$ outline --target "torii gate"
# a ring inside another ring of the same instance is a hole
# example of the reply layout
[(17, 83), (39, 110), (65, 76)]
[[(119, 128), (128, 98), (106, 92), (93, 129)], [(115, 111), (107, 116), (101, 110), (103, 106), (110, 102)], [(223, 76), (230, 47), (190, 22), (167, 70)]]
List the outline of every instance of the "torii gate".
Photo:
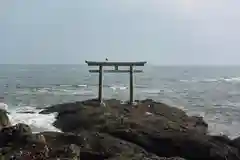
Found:
[[(103, 79), (102, 81), (103, 72), (112, 73), (129, 73), (130, 77), (130, 104), (132, 104), (134, 100), (133, 97), (133, 73), (140, 73), (144, 71), (140, 70), (134, 70), (134, 67), (139, 66), (143, 66), (147, 63), (146, 61), (140, 62), (107, 62), (109, 61), (103, 62), (89, 61), (85, 61), (88, 65), (89, 66), (97, 66), (100, 68), (96, 70), (89, 70), (90, 73), (99, 73), (99, 88), (98, 99), (101, 104), (102, 102), (102, 97)], [(115, 68), (116, 69), (107, 70), (103, 70), (103, 66), (114, 66)], [(128, 66), (129, 68), (129, 70), (119, 70), (119, 66)]]

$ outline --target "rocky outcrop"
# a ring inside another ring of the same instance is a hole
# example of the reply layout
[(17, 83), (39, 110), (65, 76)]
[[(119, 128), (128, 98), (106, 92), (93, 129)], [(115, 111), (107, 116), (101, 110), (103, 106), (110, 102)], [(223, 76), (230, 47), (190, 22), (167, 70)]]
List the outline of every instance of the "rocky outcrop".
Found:
[[(3, 128), (0, 132), (0, 158), (8, 160), (14, 159), (19, 160), (42, 160), (49, 159), (62, 158), (75, 159), (79, 159), (80, 157), (80, 147), (76, 145), (67, 143), (65, 145), (64, 143), (60, 146), (56, 144), (52, 149), (50, 144), (42, 133), (37, 134), (33, 134), (29, 126), (24, 124), (17, 124), (17, 125), (5, 128)], [(54, 133), (52, 134), (56, 134), (58, 133)]]
[(0, 146), (2, 155), (8, 158), (12, 156), (24, 159), (29, 156), (39, 160), (44, 159), (55, 159), (57, 158), (89, 160), (240, 160), (239, 153), (240, 146), (239, 139), (231, 140), (227, 137), (221, 136), (212, 136), (208, 135), (208, 124), (200, 117), (189, 117), (186, 113), (179, 109), (157, 102), (150, 100), (138, 101), (137, 105), (120, 104), (120, 101), (114, 100), (105, 101), (105, 107), (99, 105), (96, 100), (90, 100), (86, 101), (56, 105), (45, 109), (40, 113), (45, 114), (56, 112), (58, 113), (54, 125), (63, 131), (62, 133), (54, 132), (46, 132), (35, 134), (32, 133), (30, 128), (26, 125), (20, 124), (2, 129), (0, 133)]
[[(101, 133), (84, 131), (79, 134), (69, 133), (47, 132), (40, 133), (36, 134), (31, 134), (29, 126), (22, 124), (18, 124), (17, 126), (13, 126), (0, 131), (1, 141), (6, 140), (0, 145), (1, 151), (1, 157), (7, 159), (11, 159), (26, 160), (31, 159), (40, 160), (62, 158), (62, 159), (77, 160), (79, 159), (84, 160), (103, 160), (108, 159), (115, 160), (119, 159), (120, 160), (124, 159), (128, 160), (136, 159), (157, 160), (161, 160), (166, 158), (156, 156), (156, 155), (149, 153), (142, 148), (132, 143), (119, 139), (107, 134)], [(184, 160), (177, 157), (173, 159), (180, 160)]]
[(7, 114), (9, 114), (4, 110), (0, 109), (0, 130), (5, 127), (7, 127), (11, 126), (11, 124), (9, 118)]
[[(180, 157), (191, 160), (199, 159), (214, 160), (236, 160), (240, 159), (237, 148), (229, 143), (220, 138), (207, 135), (208, 125), (201, 117), (189, 117), (183, 110), (168, 106), (168, 105), (150, 100), (139, 101), (137, 105), (120, 104), (120, 101), (114, 100), (105, 101), (105, 107), (100, 107), (97, 101), (93, 100), (89, 100), (87, 101), (56, 105), (48, 108), (41, 112), (42, 114), (46, 114), (54, 112), (58, 113), (57, 119), (54, 125), (58, 128), (65, 132), (70, 132), (78, 134), (84, 132), (88, 134), (93, 133), (98, 133), (101, 135), (113, 137), (119, 142), (117, 143), (108, 142), (108, 145), (114, 145), (109, 148), (116, 148), (116, 144), (126, 143), (135, 145), (134, 146), (129, 148), (142, 148), (145, 152), (153, 154), (159, 157)], [(131, 149), (126, 149), (113, 154), (112, 156), (118, 153), (126, 153)], [(143, 152), (135, 149), (134, 155), (138, 154)], [(117, 145), (122, 149), (127, 145)], [(93, 139), (92, 137), (87, 139)]]

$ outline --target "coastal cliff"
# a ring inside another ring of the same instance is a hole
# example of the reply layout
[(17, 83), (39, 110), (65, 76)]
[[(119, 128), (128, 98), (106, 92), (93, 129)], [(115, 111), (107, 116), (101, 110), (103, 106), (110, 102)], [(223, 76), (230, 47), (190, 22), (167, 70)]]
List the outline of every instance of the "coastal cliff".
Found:
[(20, 159), (26, 159), (26, 152), (28, 157), (33, 157), (36, 159), (54, 159), (58, 158), (90, 160), (162, 160), (240, 160), (240, 142), (239, 138), (232, 140), (225, 136), (212, 136), (208, 135), (208, 124), (200, 117), (190, 117), (184, 111), (149, 99), (140, 101), (135, 105), (123, 104), (119, 101), (114, 99), (104, 101), (105, 105), (101, 105), (95, 100), (90, 100), (79, 102), (60, 104), (49, 107), (43, 110), (40, 114), (58, 113), (55, 121), (53, 125), (63, 132), (45, 132), (33, 134), (29, 126), (22, 124), (5, 128), (0, 131), (0, 141), (1, 155), (6, 159), (13, 157)]

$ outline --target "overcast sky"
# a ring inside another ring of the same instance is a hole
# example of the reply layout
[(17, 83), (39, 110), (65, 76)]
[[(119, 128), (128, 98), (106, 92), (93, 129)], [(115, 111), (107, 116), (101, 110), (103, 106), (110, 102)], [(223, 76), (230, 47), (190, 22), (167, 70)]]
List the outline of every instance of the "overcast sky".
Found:
[(0, 0), (0, 63), (15, 63), (27, 64), (31, 63), (70, 64), (83, 64), (85, 60), (104, 60), (107, 56), (109, 60), (132, 61), (145, 60), (152, 64), (165, 65), (175, 65), (183, 64), (187, 65), (198, 64), (206, 65), (213, 64), (240, 64), (240, 0), (33, 0), (29, 1), (25, 0)]

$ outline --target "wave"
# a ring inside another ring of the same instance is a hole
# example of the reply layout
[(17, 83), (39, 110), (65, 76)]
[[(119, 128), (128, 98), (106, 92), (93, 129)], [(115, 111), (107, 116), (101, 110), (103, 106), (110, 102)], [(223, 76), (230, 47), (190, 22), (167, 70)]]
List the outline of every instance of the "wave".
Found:
[(84, 96), (95, 96), (96, 94), (92, 91), (74, 91), (76, 92), (72, 92), (69, 94), (76, 95), (81, 96), (79, 95)]
[(69, 84), (55, 84), (55, 86), (64, 87), (76, 87), (77, 88), (82, 87), (86, 87), (89, 85), (83, 84), (71, 84), (73, 85)]
[(86, 84), (53, 84), (39, 85), (29, 86), (31, 85), (24, 86), (26, 85), (17, 84), (16, 87), (18, 89), (31, 89), (35, 90), (34, 89), (38, 90), (39, 89), (43, 89), (47, 87), (45, 86), (49, 86), (48, 88), (64, 87), (68, 87), (79, 88), (85, 88), (89, 86)]
[[(55, 114), (51, 114), (45, 115), (39, 114), (39, 113), (41, 110), (34, 108), (36, 107), (26, 106), (22, 106), (15, 109), (12, 109), (11, 108), (9, 117), (12, 124), (14, 125), (18, 123), (24, 123), (30, 126), (33, 132), (37, 133), (39, 132), (48, 131), (52, 131), (61, 132), (60, 130), (56, 128), (52, 125), (55, 120)], [(27, 112), (29, 113), (26, 113)]]
[(134, 85), (135, 88), (148, 88), (148, 86), (146, 85)]
[(180, 80), (180, 82), (186, 82), (186, 83), (190, 82), (194, 83), (203, 82), (216, 82), (222, 80), (220, 79), (205, 79), (199, 80), (195, 79), (187, 80), (182, 79), (184, 80)]
[(127, 90), (129, 88), (126, 86), (120, 86), (114, 85), (109, 87), (111, 88), (111, 89), (115, 91), (116, 90)]
[(240, 82), (240, 77), (236, 77), (232, 78), (226, 78), (225, 81), (228, 82)]
[(16, 91), (17, 94), (24, 95), (34, 95), (32, 94), (36, 95), (34, 94), (40, 94), (51, 93), (52, 92), (52, 88), (43, 87), (41, 88), (27, 88), (19, 90)]
[(240, 83), (240, 77), (234, 77), (230, 78), (220, 78), (216, 79), (212, 78), (202, 79), (193, 79), (189, 80), (183, 79), (179, 81), (181, 82), (186, 82), (186, 83), (190, 82), (194, 83), (201, 82), (231, 82)]
[[(118, 90), (116, 89), (121, 90), (126, 90), (130, 87), (127, 85), (122, 85), (124, 84), (120, 85), (118, 84), (114, 85), (110, 85), (104, 84), (103, 87), (106, 88), (111, 88), (113, 90)], [(137, 88), (148, 88), (148, 86), (146, 85), (136, 85), (135, 83), (134, 87)], [(98, 87), (98, 85), (90, 85), (93, 86)]]
[(46, 88), (43, 86), (32, 86), (28, 85), (30, 86), (26, 86), (18, 84), (16, 86), (17, 89), (37, 89)]
[(90, 90), (78, 89), (79, 90), (73, 89), (64, 89), (48, 88), (41, 88), (43, 89), (33, 90), (24, 90), (16, 91), (17, 94), (22, 95), (42, 95), (46, 94), (57, 95), (76, 95), (89, 96), (93, 96), (95, 95), (94, 91)]
[(156, 89), (149, 89), (147, 90), (143, 90), (140, 92), (147, 94), (161, 94), (163, 92), (159, 89), (160, 90)]

